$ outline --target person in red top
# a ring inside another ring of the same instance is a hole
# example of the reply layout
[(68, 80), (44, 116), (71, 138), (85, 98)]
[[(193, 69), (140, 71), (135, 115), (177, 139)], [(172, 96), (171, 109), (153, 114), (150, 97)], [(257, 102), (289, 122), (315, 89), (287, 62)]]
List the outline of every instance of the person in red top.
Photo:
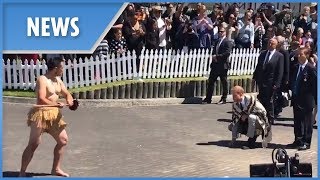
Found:
[(40, 58), (39, 54), (18, 54), (18, 58), (22, 60), (24, 62), (27, 58), (28, 62), (29, 64), (32, 59), (35, 63), (36, 60), (40, 60)]

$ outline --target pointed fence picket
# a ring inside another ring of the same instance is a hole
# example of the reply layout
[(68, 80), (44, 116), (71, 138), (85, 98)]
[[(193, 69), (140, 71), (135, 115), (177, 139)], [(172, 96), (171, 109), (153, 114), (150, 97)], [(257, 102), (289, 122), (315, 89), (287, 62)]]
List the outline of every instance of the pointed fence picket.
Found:
[[(76, 88), (100, 84), (133, 79), (169, 78), (190, 77), (207, 77), (211, 70), (210, 66), (212, 61), (212, 49), (197, 49), (185, 51), (175, 50), (154, 50), (142, 49), (138, 62), (135, 51), (131, 52), (129, 51), (121, 55), (111, 54), (111, 55), (69, 60), (65, 61), (62, 79), (68, 88)], [(37, 77), (47, 72), (46, 60), (9, 60), (3, 60), (3, 89), (34, 89)], [(259, 49), (233, 49), (229, 58), (231, 67), (227, 74), (232, 76), (237, 75), (252, 75), (258, 62), (258, 58), (260, 51)]]

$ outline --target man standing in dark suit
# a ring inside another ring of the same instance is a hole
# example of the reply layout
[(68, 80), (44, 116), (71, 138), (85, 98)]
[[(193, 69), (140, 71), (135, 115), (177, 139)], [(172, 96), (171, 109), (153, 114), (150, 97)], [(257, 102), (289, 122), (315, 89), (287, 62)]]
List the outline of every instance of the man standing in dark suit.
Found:
[(277, 92), (277, 96), (274, 109), (274, 114), (276, 118), (282, 111), (284, 103), (284, 100), (282, 96), (282, 92), (286, 92), (287, 93), (289, 89), (289, 74), (290, 64), (289, 55), (289, 51), (284, 48), (284, 44), (285, 38), (281, 36), (278, 36), (276, 37), (278, 42), (277, 51), (281, 53), (283, 55), (284, 65), (283, 76), (281, 86)]
[(313, 128), (313, 121), (312, 114), (314, 106), (317, 104), (317, 73), (316, 69), (313, 65), (308, 62), (309, 54), (309, 50), (306, 48), (301, 48), (298, 52), (298, 63), (293, 70), (294, 71), (290, 79), (290, 85), (292, 92), (292, 101), (294, 116), (294, 131), (295, 139), (294, 143), (290, 144), (293, 147), (298, 147), (298, 150), (305, 150), (310, 148), (312, 136)]
[(270, 124), (273, 124), (275, 119), (274, 112), (274, 96), (280, 87), (282, 80), (284, 68), (284, 63), (283, 56), (280, 52), (276, 51), (276, 48), (278, 43), (277, 39), (273, 38), (268, 41), (268, 50), (262, 51), (258, 59), (258, 63), (254, 72), (253, 77), (253, 85), (256, 80), (259, 90), (258, 98), (267, 111), (267, 116)]
[(206, 97), (203, 101), (203, 102), (207, 103), (211, 103), (212, 99), (214, 84), (219, 76), (221, 81), (222, 82), (223, 90), (223, 94), (218, 104), (225, 104), (226, 102), (227, 95), (228, 91), (227, 82), (227, 74), (228, 70), (230, 67), (229, 60), (228, 60), (232, 50), (233, 45), (231, 41), (229, 41), (226, 37), (226, 32), (225, 28), (221, 26), (220, 28), (219, 26), (219, 39), (216, 44), (214, 48), (215, 52), (212, 58), (211, 69), (209, 77), (209, 82)]

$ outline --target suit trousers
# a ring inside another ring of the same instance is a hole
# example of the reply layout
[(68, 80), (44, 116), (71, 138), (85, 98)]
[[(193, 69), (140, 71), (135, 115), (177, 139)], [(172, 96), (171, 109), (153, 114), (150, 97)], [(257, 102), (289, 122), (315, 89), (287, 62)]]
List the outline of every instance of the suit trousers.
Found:
[(267, 115), (269, 123), (273, 122), (275, 118), (274, 115), (274, 93), (277, 91), (273, 92), (275, 91), (271, 87), (260, 85), (259, 86), (259, 91), (258, 98), (262, 105), (263, 105), (267, 112)]
[(298, 105), (293, 105), (294, 121), (294, 129), (295, 141), (300, 145), (306, 144), (306, 143), (310, 145), (311, 143), (312, 136), (313, 130), (313, 120), (312, 115), (313, 109), (307, 109), (296, 106)]
[(282, 92), (279, 88), (275, 93), (277, 94), (275, 94), (276, 96), (274, 98), (274, 115), (276, 116), (280, 114), (282, 112), (283, 108), (283, 103)]
[(223, 89), (222, 94), (221, 100), (222, 99), (226, 100), (228, 92), (227, 77), (227, 75), (228, 69), (222, 70), (218, 70), (214, 68), (212, 70), (211, 68), (209, 79), (208, 87), (206, 95), (206, 99), (211, 100), (212, 98), (214, 88), (214, 84), (219, 76), (222, 84)]

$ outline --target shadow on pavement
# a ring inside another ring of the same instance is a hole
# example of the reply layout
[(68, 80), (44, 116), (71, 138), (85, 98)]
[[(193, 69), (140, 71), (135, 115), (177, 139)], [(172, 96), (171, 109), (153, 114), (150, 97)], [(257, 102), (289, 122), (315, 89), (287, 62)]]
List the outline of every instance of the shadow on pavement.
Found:
[(216, 121), (220, 122), (224, 122), (231, 123), (232, 121), (232, 119), (219, 119)]
[(281, 123), (277, 122), (277, 119), (272, 126), (279, 126), (290, 127), (294, 127), (294, 125), (292, 124)]
[[(288, 124), (275, 122), (273, 126), (279, 126), (290, 127), (294, 127), (294, 124)], [(317, 125), (313, 125), (313, 129), (317, 129)], [(278, 121), (277, 119), (276, 121)]]
[[(280, 122), (287, 121), (293, 121), (293, 118), (279, 118), (281, 119), (277, 119), (273, 125), (274, 126), (279, 126), (290, 127), (294, 127), (294, 125), (292, 124), (282, 123)], [(232, 121), (232, 119), (217, 119), (218, 122), (224, 122), (231, 123)], [(313, 129), (317, 129), (317, 125), (315, 125), (314, 124)]]
[(277, 121), (293, 121), (295, 119), (291, 118), (279, 117), (278, 116)]
[(187, 99), (186, 97), (182, 103), (183, 104), (202, 104), (202, 98), (198, 97), (188, 97)]
[[(19, 172), (17, 171), (6, 171), (4, 172), (3, 173), (3, 177), (17, 177), (19, 176)], [(45, 173), (26, 173), (27, 178), (28, 177), (41, 176), (52, 176), (51, 174)]]
[[(221, 140), (219, 141), (215, 141), (203, 143), (196, 143), (196, 145), (214, 145), (222, 147), (229, 147), (229, 142), (230, 144), (231, 140)], [(270, 149), (281, 148), (279, 147), (284, 148), (286, 147), (286, 145), (271, 143), (269, 143), (267, 148)], [(246, 145), (247, 141), (236, 141), (236, 143), (234, 145), (233, 149), (238, 148), (240, 148), (240, 150), (242, 146)], [(261, 142), (257, 142), (256, 145), (257, 148), (262, 148)]]

